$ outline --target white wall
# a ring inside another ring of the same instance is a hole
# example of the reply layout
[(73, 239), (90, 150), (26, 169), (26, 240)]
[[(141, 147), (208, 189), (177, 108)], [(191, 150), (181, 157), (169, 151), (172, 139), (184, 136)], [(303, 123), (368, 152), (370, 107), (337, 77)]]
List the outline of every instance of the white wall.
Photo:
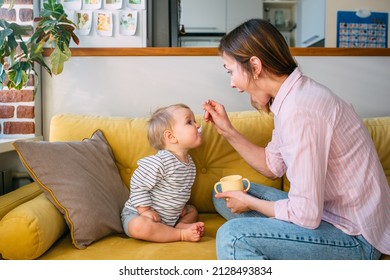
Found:
[(63, 73), (59, 76), (51, 78), (46, 74), (43, 78), (43, 108), (45, 137), (47, 134), (49, 121), (53, 115), (64, 112), (105, 115), (110, 116), (127, 116), (131, 117), (148, 116), (156, 107), (181, 102), (190, 105), (195, 113), (202, 113), (201, 104), (209, 98), (223, 100), (229, 110), (244, 110), (250, 108), (246, 97), (235, 93), (229, 86), (229, 77), (223, 67), (221, 59), (217, 56), (185, 57), (167, 56), (157, 57), (72, 57), (70, 61), (66, 63)]
[[(43, 79), (43, 129), (45, 138), (47, 138), (50, 120), (55, 114), (64, 113), (96, 114), (110, 116), (127, 116), (131, 117), (146, 116), (157, 107), (173, 103), (182, 102), (190, 105), (195, 113), (202, 113), (201, 104), (206, 100), (210, 98), (223, 102), (229, 111), (247, 110), (251, 109), (247, 95), (238, 93), (229, 87), (229, 76), (223, 67), (221, 58), (217, 56), (184, 57), (176, 56), (159, 56), (157, 57), (73, 57), (67, 62), (61, 75), (51, 78), (45, 73)], [(335, 93), (352, 103), (361, 117), (390, 116), (390, 57), (322, 57), (304, 56), (297, 58), (303, 72), (332, 89)]]
[[(50, 119), (54, 114), (65, 113), (96, 114), (110, 116), (127, 116), (131, 117), (148, 116), (150, 112), (158, 106), (179, 102), (184, 102), (191, 106), (195, 113), (202, 113), (201, 103), (210, 98), (223, 102), (229, 111), (246, 110), (251, 109), (247, 95), (238, 93), (229, 87), (229, 77), (222, 65), (222, 61), (219, 56), (201, 57), (164, 57), (73, 57), (66, 63), (63, 74), (51, 78), (46, 74), (42, 77), (43, 99), (43, 129), (46, 140), (48, 135)], [(303, 72), (332, 89), (337, 94), (352, 103), (361, 117), (390, 116), (390, 57), (321, 57), (305, 56), (297, 58)], [(21, 165), (16, 153), (16, 151), (0, 154), (0, 169), (11, 169), (15, 171), (25, 171)]]

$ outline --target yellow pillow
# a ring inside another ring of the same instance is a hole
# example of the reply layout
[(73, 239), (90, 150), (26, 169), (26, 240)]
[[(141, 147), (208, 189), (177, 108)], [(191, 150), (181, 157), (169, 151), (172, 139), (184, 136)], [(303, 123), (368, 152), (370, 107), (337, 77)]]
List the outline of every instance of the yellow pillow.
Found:
[(13, 209), (22, 204), (36, 197), (40, 194), (42, 193), (42, 191), (40, 187), (34, 182), (24, 186), (20, 187), (15, 190), (4, 195), (0, 195), (0, 220), (9, 212)]
[(0, 223), (0, 253), (4, 259), (33, 259), (37, 258), (50, 248), (53, 243), (62, 235), (67, 227), (63, 216), (51, 202), (46, 197), (43, 193), (35, 198), (18, 206), (4, 216)]

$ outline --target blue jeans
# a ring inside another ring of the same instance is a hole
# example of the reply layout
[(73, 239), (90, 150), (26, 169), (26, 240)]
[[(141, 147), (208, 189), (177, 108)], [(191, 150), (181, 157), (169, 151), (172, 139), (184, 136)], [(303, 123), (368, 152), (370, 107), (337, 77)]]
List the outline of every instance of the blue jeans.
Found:
[[(351, 236), (346, 234), (329, 223), (322, 221), (319, 227), (315, 229), (307, 229), (291, 223), (272, 218), (268, 218), (256, 211), (251, 211), (239, 214), (233, 214), (226, 206), (225, 199), (216, 199), (213, 194), (213, 200), (216, 210), (228, 221), (220, 227), (217, 233), (216, 241), (217, 243), (217, 258), (225, 260), (234, 259), (249, 260), (272, 259), (283, 259), (288, 260), (297, 259), (301, 260), (306, 259), (318, 260), (345, 259), (351, 260), (356, 259), (379, 259), (381, 254), (361, 236)], [(248, 193), (254, 196), (265, 200), (274, 201), (287, 198), (287, 193), (273, 188), (255, 184), (251, 184), (251, 187)]]

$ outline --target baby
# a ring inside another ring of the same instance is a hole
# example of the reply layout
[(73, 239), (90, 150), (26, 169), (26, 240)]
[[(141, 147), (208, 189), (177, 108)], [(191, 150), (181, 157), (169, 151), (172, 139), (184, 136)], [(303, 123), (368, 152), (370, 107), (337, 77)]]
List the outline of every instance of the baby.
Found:
[(195, 165), (188, 151), (202, 144), (202, 136), (193, 113), (189, 107), (183, 104), (176, 104), (155, 110), (148, 124), (148, 140), (153, 147), (158, 150), (157, 154), (143, 158), (138, 161), (138, 167), (134, 172), (130, 184), (130, 196), (124, 207), (121, 215), (123, 227), (127, 235), (133, 238), (157, 242), (188, 241), (196, 242), (200, 240), (204, 232), (204, 222), (198, 222), (198, 212), (194, 206), (187, 204), (191, 194), (191, 189), (195, 179), (196, 171)]

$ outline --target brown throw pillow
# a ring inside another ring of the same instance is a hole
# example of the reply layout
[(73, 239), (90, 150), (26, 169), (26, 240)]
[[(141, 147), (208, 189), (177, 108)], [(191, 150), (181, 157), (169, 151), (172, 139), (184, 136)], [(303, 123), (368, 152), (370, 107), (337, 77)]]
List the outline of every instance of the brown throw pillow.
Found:
[(102, 132), (98, 130), (88, 139), (81, 141), (65, 142), (31, 141), (15, 141), (14, 146), (27, 170), (38, 184), (42, 187), (47, 197), (59, 210), (63, 215), (70, 229), (73, 244), (80, 249), (84, 249), (93, 242), (110, 234), (123, 232), (120, 216), (124, 203), (128, 199), (129, 191), (122, 181), (111, 149)]

